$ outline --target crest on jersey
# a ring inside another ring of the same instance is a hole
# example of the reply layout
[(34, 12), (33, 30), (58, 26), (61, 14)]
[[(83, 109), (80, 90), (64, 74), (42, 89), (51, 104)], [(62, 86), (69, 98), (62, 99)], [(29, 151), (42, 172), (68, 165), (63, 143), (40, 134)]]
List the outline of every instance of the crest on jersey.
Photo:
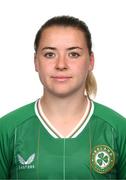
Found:
[(33, 154), (26, 160), (24, 160), (24, 158), (20, 155), (18, 153), (17, 157), (20, 164), (19, 169), (33, 169), (34, 168), (34, 164), (33, 166), (32, 164), (35, 158), (35, 153)]
[(92, 152), (91, 156), (91, 160), (92, 168), (97, 172), (101, 174), (104, 174), (112, 170), (114, 166), (115, 162), (115, 154), (113, 150), (108, 146), (104, 145), (99, 145), (95, 147)]

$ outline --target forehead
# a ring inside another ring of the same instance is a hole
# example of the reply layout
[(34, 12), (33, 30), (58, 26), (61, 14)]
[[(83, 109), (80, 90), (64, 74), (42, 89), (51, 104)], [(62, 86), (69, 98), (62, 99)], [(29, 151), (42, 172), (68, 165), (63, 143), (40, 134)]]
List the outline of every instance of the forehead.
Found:
[(84, 33), (85, 32), (83, 32), (79, 29), (75, 27), (67, 26), (68, 27), (62, 26), (51, 26), (46, 28), (42, 31), (40, 40), (40, 44), (49, 43), (55, 43), (56, 45), (56, 43), (60, 44), (58, 43), (64, 44), (73, 43), (83, 45), (86, 43), (86, 39)]

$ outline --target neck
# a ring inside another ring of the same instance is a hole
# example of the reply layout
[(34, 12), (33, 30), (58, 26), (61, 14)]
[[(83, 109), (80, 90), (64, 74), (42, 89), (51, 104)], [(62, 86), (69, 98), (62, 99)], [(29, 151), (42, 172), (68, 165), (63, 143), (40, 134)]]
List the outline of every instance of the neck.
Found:
[(54, 115), (61, 117), (68, 117), (68, 118), (72, 116), (76, 116), (78, 114), (83, 113), (85, 108), (86, 108), (87, 101), (87, 97), (82, 94), (80, 94), (68, 97), (57, 97), (44, 93), (44, 96), (41, 98), (40, 103), (41, 101), (41, 105), (45, 113), (45, 114)]

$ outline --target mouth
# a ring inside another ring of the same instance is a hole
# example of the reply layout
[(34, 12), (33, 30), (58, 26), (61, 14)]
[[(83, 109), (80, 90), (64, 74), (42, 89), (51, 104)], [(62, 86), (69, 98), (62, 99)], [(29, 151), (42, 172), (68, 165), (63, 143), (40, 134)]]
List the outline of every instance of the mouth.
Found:
[(53, 76), (50, 78), (54, 79), (54, 80), (59, 82), (63, 82), (67, 81), (73, 77), (67, 76)]

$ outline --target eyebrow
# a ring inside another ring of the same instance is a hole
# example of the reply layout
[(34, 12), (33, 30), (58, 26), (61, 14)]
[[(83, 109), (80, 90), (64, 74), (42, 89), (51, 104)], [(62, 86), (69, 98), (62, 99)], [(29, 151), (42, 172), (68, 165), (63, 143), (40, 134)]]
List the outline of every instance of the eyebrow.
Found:
[(52, 50), (56, 50), (56, 48), (54, 47), (46, 47), (42, 48), (42, 51), (48, 49)]
[[(83, 48), (76, 46), (71, 47), (67, 48), (67, 50), (71, 50), (78, 49), (83, 50)], [(44, 50), (48, 50), (48, 49), (52, 50), (56, 50), (58, 48), (52, 47), (46, 47), (42, 48), (42, 52)]]
[(68, 48), (66, 49), (68, 50), (81, 49), (82, 51), (83, 48), (77, 46), (73, 47), (75, 46)]

